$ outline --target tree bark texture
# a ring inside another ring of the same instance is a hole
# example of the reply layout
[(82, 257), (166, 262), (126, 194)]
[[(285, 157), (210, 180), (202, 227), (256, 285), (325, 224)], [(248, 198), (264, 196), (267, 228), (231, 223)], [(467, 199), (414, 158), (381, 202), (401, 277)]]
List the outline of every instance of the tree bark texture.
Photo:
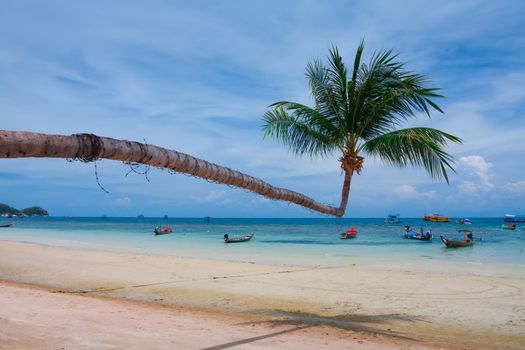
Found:
[(85, 161), (93, 161), (97, 159), (107, 159), (144, 164), (154, 167), (170, 169), (174, 171), (194, 176), (215, 182), (249, 190), (271, 199), (290, 202), (318, 212), (339, 217), (344, 215), (351, 177), (345, 171), (345, 180), (343, 188), (343, 196), (340, 209), (317, 202), (311, 198), (297, 192), (273, 186), (255, 177), (192, 156), (187, 154), (143, 143), (97, 136), (92, 134), (54, 135), (21, 131), (10, 131), (0, 130), (0, 158), (21, 158), (34, 157), (79, 159)]

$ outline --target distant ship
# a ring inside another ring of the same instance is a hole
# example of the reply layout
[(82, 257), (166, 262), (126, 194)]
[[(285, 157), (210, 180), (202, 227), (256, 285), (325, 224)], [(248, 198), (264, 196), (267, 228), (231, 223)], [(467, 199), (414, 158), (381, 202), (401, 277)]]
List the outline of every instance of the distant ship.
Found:
[(444, 215), (436, 214), (426, 214), (423, 219), (426, 221), (437, 222), (449, 222), (449, 217)]
[(163, 218), (165, 219), (168, 219), (168, 216), (166, 215), (165, 214)]
[(140, 219), (144, 218), (144, 215), (143, 214), (139, 214), (138, 217), (138, 218), (142, 218)]
[(507, 222), (513, 222), (511, 223), (520, 222), (525, 222), (525, 215), (520, 215), (506, 214), (503, 218), (504, 221)]
[(387, 218), (385, 218), (384, 222), (387, 223), (401, 223), (400, 216), (399, 214), (388, 214)]
[(212, 220), (211, 217), (207, 216), (204, 218), (205, 223), (206, 222), (210, 222)]
[(103, 216), (102, 214), (102, 219), (107, 219), (107, 215), (105, 213)]

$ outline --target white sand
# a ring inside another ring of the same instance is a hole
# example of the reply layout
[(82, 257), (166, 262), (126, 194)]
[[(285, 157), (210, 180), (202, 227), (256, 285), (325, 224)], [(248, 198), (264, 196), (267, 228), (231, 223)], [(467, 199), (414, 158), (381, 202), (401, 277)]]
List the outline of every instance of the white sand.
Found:
[[(394, 347), (400, 336), (418, 340), (419, 345), (445, 347), (451, 344), (460, 348), (480, 348), (519, 349), (525, 347), (525, 279), (521, 277), (492, 277), (476, 275), (475, 270), (456, 274), (447, 274), (440, 272), (412, 272), (389, 266), (390, 272), (356, 267), (321, 269), (305, 269), (253, 264), (111, 253), (51, 247), (1, 241), (0, 246), (0, 278), (21, 281), (61, 289), (89, 292), (81, 295), (101, 295), (204, 308), (208, 310), (246, 312), (265, 315), (275, 320), (290, 319), (301, 325), (324, 324), (333, 326), (340, 331), (380, 337), (383, 345), (386, 339)], [(237, 337), (208, 342), (198, 336), (198, 331), (190, 329), (196, 348), (216, 345)], [(310, 334), (310, 330), (297, 330), (268, 341), (268, 347), (283, 348), (272, 342), (283, 336), (302, 340), (300, 333)], [(16, 317), (16, 309), (0, 313), (0, 317), (12, 322), (9, 317)], [(109, 333), (119, 332), (118, 315), (114, 315), (116, 325), (106, 325)], [(33, 305), (38, 299), (19, 301), (15, 292), (14, 303)], [(73, 317), (87, 320), (89, 314), (79, 310)], [(73, 296), (69, 294), (54, 293), (52, 297), (62, 300)], [(224, 330), (213, 326), (212, 336), (221, 337)], [(516, 269), (510, 275), (502, 271), (501, 275), (516, 276)], [(42, 308), (50, 308), (46, 301)], [(260, 329), (263, 334), (269, 329)], [(345, 347), (344, 342), (336, 346)], [(45, 322), (39, 324), (45, 328)]]
[(3, 282), (0, 286), (0, 349), (210, 349), (316, 349), (407, 349), (429, 349), (434, 348), (409, 339), (400, 339), (373, 334), (330, 328), (325, 326), (300, 323), (295, 321), (197, 310), (189, 308), (155, 306), (150, 304), (72, 294), (53, 293), (47, 290)]

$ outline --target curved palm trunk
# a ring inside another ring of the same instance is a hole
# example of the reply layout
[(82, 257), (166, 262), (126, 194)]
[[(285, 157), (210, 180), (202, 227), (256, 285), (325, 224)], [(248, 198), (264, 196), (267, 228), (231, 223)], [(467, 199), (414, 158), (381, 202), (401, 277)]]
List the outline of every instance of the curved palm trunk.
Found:
[(353, 171), (345, 171), (345, 175), (342, 192), (340, 205), (338, 209), (337, 208), (338, 212), (336, 216), (340, 217), (344, 215), (348, 201), (352, 177), (353, 175)]
[(275, 187), (259, 179), (231, 169), (179, 152), (147, 144), (98, 136), (92, 134), (56, 135), (19, 131), (10, 131), (0, 130), (0, 158), (14, 158), (35, 157), (80, 159), (86, 161), (93, 161), (100, 158), (144, 164), (161, 168), (166, 168), (212, 181), (249, 190), (271, 199), (291, 202), (315, 211), (340, 217), (344, 214), (349, 191), (351, 175), (346, 174), (343, 189), (343, 196), (340, 209), (319, 203), (312, 199), (299, 193), (286, 189)]

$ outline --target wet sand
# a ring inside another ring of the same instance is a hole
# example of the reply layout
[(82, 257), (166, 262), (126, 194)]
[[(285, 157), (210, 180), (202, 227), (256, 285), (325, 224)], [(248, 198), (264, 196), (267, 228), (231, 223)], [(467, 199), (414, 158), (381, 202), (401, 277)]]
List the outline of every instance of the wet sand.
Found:
[[(434, 267), (422, 272), (402, 266), (389, 266), (383, 270), (359, 265), (333, 268), (306, 268), (115, 253), (43, 246), (31, 244), (2, 241), (0, 245), (0, 279), (33, 284), (29, 287), (3, 282), (0, 289), (0, 338), (9, 340), (0, 344), (0, 348), (55, 348), (61, 343), (70, 348), (172, 348), (177, 345), (181, 348), (287, 348), (366, 348), (366, 343), (373, 348), (418, 348), (480, 348), (519, 349), (525, 346), (525, 275), (520, 267), (513, 267), (506, 271), (484, 271), (476, 274), (476, 265), (452, 274), (446, 267)], [(35, 289), (34, 285), (42, 286), (49, 289)]]

